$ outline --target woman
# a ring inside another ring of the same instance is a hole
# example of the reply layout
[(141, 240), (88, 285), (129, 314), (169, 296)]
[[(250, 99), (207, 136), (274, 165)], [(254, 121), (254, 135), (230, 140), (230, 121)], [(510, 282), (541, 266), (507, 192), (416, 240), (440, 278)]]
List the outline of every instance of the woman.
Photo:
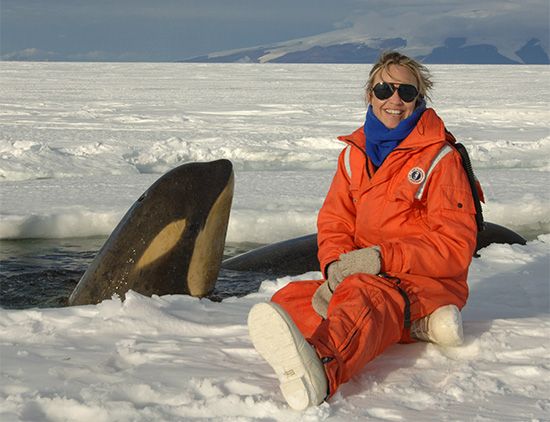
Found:
[(258, 352), (273, 368), (279, 378), (283, 395), (293, 409), (302, 409), (319, 404), (392, 344), (420, 339), (446, 345), (456, 345), (462, 341), (461, 308), (465, 305), (468, 294), (466, 278), (476, 243), (477, 232), (472, 194), (459, 154), (451, 146), (455, 141), (433, 109), (427, 108), (425, 100), (432, 85), (428, 71), (423, 65), (397, 52), (390, 52), (382, 55), (370, 72), (366, 92), (369, 105), (365, 124), (349, 136), (338, 138), (348, 144), (339, 157), (337, 172), (318, 216), (319, 259), (325, 280), (292, 282), (276, 293), (270, 303), (256, 304), (250, 312), (248, 321), (251, 339)]

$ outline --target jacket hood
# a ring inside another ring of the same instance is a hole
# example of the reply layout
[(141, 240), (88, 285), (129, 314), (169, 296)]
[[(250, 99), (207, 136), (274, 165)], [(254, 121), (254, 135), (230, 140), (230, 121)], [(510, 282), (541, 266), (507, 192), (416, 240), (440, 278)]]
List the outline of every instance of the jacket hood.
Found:
[[(446, 141), (453, 144), (456, 142), (454, 136), (446, 130), (443, 122), (432, 108), (428, 108), (422, 115), (412, 132), (399, 144), (398, 148), (409, 148), (411, 149), (422, 148), (438, 142)], [(362, 126), (351, 134), (346, 136), (339, 136), (338, 139), (347, 143), (351, 143), (357, 146), (363, 150), (365, 149), (365, 138), (364, 127)]]

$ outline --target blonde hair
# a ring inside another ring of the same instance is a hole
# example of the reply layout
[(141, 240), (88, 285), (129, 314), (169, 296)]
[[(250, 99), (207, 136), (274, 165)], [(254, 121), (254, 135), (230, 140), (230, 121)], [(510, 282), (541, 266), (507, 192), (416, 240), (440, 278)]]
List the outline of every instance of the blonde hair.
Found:
[(408, 69), (414, 76), (418, 84), (417, 88), (421, 96), (430, 99), (429, 94), (433, 86), (432, 77), (427, 67), (413, 59), (398, 52), (394, 51), (388, 51), (382, 53), (377, 62), (373, 66), (370, 71), (366, 87), (367, 99), (369, 93), (372, 92), (374, 79), (378, 73), (384, 70), (390, 75), (389, 67), (393, 65), (402, 66)]

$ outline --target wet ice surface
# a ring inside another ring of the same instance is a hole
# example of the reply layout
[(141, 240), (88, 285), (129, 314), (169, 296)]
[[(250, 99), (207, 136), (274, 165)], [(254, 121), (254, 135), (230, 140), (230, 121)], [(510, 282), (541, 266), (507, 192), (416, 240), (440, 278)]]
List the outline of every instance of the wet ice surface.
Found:
[[(0, 241), (0, 306), (7, 309), (19, 309), (35, 307), (54, 307), (67, 306), (67, 299), (106, 239), (102, 237), (97, 238), (53, 239), (29, 239), (13, 241)], [(214, 289), (208, 296), (209, 300), (219, 301), (232, 296), (242, 296), (258, 290), (260, 283), (267, 278), (267, 274), (226, 270), (222, 268)], [(247, 242), (236, 244), (226, 244), (224, 258), (234, 256), (259, 246), (259, 244)]]

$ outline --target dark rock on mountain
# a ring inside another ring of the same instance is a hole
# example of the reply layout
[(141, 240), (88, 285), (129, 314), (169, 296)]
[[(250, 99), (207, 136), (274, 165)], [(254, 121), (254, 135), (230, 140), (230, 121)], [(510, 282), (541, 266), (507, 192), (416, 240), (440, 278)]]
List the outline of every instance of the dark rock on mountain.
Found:
[(316, 46), (306, 50), (288, 53), (271, 61), (278, 63), (367, 63), (375, 61), (380, 54), (380, 50), (371, 48), (364, 44), (347, 43), (345, 44), (334, 45), (326, 47)]
[(518, 57), (520, 57), (525, 64), (550, 64), (550, 60), (548, 54), (544, 50), (540, 44), (540, 40), (535, 38), (531, 38), (525, 45), (515, 52)]
[(261, 57), (269, 52), (269, 50), (264, 48), (259, 48), (257, 49), (252, 49), (238, 52), (234, 53), (230, 53), (226, 55), (204, 56), (194, 57), (190, 59), (184, 60), (182, 62), (208, 62), (223, 63), (244, 62), (257, 63)]
[(406, 47), (407, 45), (407, 40), (406, 40), (402, 38), (388, 38), (390, 39), (385, 39), (380, 41), (378, 48), (381, 50), (392, 50)]
[(519, 62), (510, 59), (500, 54), (495, 46), (487, 44), (481, 44), (464, 46), (467, 38), (457, 37), (455, 38), (446, 38), (444, 46), (434, 48), (430, 54), (421, 58), (424, 63), (435, 64), (437, 63), (442, 64), (518, 64)]
[(291, 52), (270, 61), (272, 62), (283, 63), (369, 63), (376, 61), (382, 51), (384, 50), (401, 48), (406, 46), (406, 40), (399, 38), (381, 40), (377, 48), (373, 48), (363, 43), (346, 43), (327, 46), (317, 46), (301, 51)]

